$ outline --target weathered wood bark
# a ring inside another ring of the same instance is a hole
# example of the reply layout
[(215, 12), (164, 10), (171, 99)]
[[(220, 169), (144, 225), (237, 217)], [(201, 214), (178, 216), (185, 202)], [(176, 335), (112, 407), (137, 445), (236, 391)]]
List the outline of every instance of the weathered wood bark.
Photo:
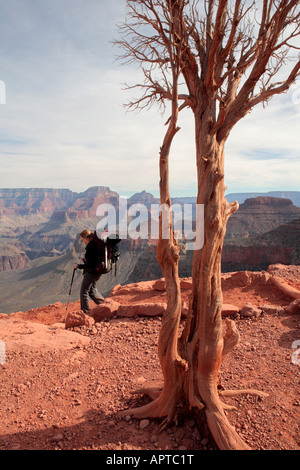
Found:
[[(177, 245), (173, 235), (171, 213), (169, 215), (170, 239), (165, 239), (162, 235), (162, 217), (160, 221), (160, 234), (157, 251), (157, 257), (165, 279), (167, 295), (167, 309), (163, 317), (159, 340), (158, 352), (164, 378), (162, 390), (155, 392), (155, 399), (147, 405), (126, 411), (136, 417), (166, 417), (164, 424), (177, 419), (179, 413), (184, 414), (192, 409), (205, 412), (208, 426), (219, 449), (247, 449), (246, 445), (239, 437), (226, 418), (217, 388), (220, 369), (223, 357), (224, 347), (221, 312), (222, 306), (221, 275), (221, 255), (227, 220), (232, 209), (224, 199), (224, 142), (218, 143), (215, 135), (211, 135), (210, 130), (215, 101), (211, 100), (211, 106), (206, 106), (209, 102), (198, 99), (201, 106), (194, 108), (196, 126), (195, 133), (199, 192), (196, 202), (205, 206), (205, 239), (204, 248), (194, 252), (192, 302), (184, 333), (178, 344), (178, 331), (181, 314), (181, 298), (178, 268), (179, 255)], [(172, 141), (177, 131), (178, 109), (178, 99), (177, 90), (179, 69), (172, 63), (173, 80), (172, 89), (172, 113), (160, 153), (160, 199), (161, 207), (171, 207), (171, 199), (169, 185), (169, 158)], [(196, 65), (192, 57), (183, 52), (177, 55), (188, 65), (184, 72), (186, 81), (195, 97), (198, 81)], [(182, 37), (182, 11), (175, 0), (173, 10), (173, 24), (178, 37)]]
[[(208, 426), (219, 449), (249, 449), (227, 420), (217, 387), (221, 364), (224, 356), (224, 344), (222, 323), (221, 256), (227, 221), (231, 213), (238, 208), (237, 204), (228, 205), (224, 197), (224, 144), (217, 141), (215, 136), (207, 138), (208, 134), (205, 123), (209, 122), (208, 116), (204, 113), (204, 121), (196, 120), (196, 139), (198, 178), (200, 182), (197, 203), (205, 205), (205, 216), (204, 223), (205, 243), (203, 249), (194, 252), (192, 300), (190, 313), (179, 345), (178, 342), (178, 329), (181, 316), (181, 296), (178, 269), (179, 254), (177, 244), (173, 236), (171, 213), (169, 215), (169, 225), (171, 237), (167, 239), (162, 237), (162, 217), (160, 221), (160, 235), (158, 243), (157, 256), (166, 282), (167, 298), (167, 309), (163, 317), (159, 340), (158, 352), (164, 379), (162, 390), (154, 401), (143, 407), (126, 411), (136, 417), (166, 417), (166, 422), (176, 419), (179, 412), (185, 412), (192, 408), (205, 411)], [(171, 200), (169, 186), (169, 157), (172, 140), (178, 130), (177, 125), (178, 106), (173, 105), (171, 118), (160, 153), (160, 205), (171, 208)]]
[[(231, 333), (223, 338), (222, 316), (221, 263), (222, 247), (226, 229), (226, 223), (231, 213), (238, 208), (238, 204), (228, 204), (224, 197), (224, 144), (217, 142), (215, 135), (207, 140), (207, 133), (204, 125), (196, 127), (198, 176), (201, 182), (197, 203), (205, 205), (204, 233), (205, 237), (204, 248), (194, 252), (193, 271), (192, 300), (184, 332), (178, 345), (178, 330), (181, 313), (181, 299), (178, 269), (178, 248), (173, 236), (169, 239), (159, 238), (157, 256), (165, 278), (168, 300), (168, 306), (163, 318), (159, 341), (159, 356), (164, 379), (162, 390), (158, 393), (156, 399), (147, 405), (127, 412), (137, 417), (165, 417), (167, 423), (192, 409), (205, 413), (208, 427), (219, 449), (249, 449), (230, 424), (224, 412), (225, 407), (221, 401), (217, 387), (219, 378), (220, 369), (224, 356), (237, 344), (239, 337), (234, 327), (228, 329)], [(171, 207), (169, 187), (169, 155), (172, 139), (177, 131), (176, 124), (177, 120), (173, 118), (170, 122), (160, 154), (160, 188), (161, 204)], [(170, 218), (170, 229), (172, 234), (172, 224)]]
[(179, 275), (178, 271), (179, 251), (177, 243), (174, 237), (172, 222), (172, 210), (169, 183), (169, 159), (172, 142), (174, 137), (179, 130), (177, 126), (178, 116), (178, 83), (179, 69), (174, 61), (172, 64), (173, 85), (172, 90), (172, 111), (168, 126), (160, 152), (159, 166), (160, 178), (160, 204), (161, 210), (159, 228), (159, 238), (157, 248), (157, 259), (160, 265), (166, 285), (167, 299), (167, 308), (163, 316), (158, 345), (158, 353), (164, 379), (163, 388), (156, 393), (157, 397), (151, 403), (140, 408), (126, 411), (136, 417), (166, 417), (166, 424), (175, 418), (177, 405), (180, 401), (181, 389), (180, 371), (186, 369), (186, 362), (178, 355), (178, 332), (181, 315), (181, 295)]
[(201, 402), (204, 407), (208, 426), (217, 444), (220, 449), (244, 449), (248, 448), (227, 420), (217, 389), (220, 369), (223, 358), (224, 345), (222, 321), (221, 256), (227, 221), (231, 213), (238, 208), (237, 204), (229, 205), (224, 197), (224, 142), (218, 142), (215, 136), (208, 133), (206, 128), (209, 118), (207, 109), (203, 115), (203, 120), (196, 118), (196, 139), (199, 188), (197, 203), (205, 205), (204, 230), (204, 247), (194, 253), (193, 270), (192, 301), (190, 313), (182, 340), (187, 362), (191, 365), (190, 376), (186, 385), (186, 393), (189, 398), (190, 405), (195, 407)]

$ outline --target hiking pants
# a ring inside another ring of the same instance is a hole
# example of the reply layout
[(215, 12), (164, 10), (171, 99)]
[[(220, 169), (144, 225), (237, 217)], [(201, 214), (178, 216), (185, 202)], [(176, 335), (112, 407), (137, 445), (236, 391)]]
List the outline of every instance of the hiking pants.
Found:
[(98, 291), (96, 285), (97, 282), (102, 274), (85, 272), (83, 275), (83, 280), (81, 286), (80, 295), (81, 309), (84, 313), (88, 313), (90, 309), (89, 304), (89, 297), (97, 304), (99, 304), (105, 300)]

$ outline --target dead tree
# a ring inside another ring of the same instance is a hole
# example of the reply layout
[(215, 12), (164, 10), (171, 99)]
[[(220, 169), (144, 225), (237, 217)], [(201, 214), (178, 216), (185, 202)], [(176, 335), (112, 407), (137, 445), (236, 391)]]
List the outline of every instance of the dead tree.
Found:
[[(298, 0), (266, 0), (249, 2), (224, 0), (127, 0), (127, 19), (120, 29), (120, 40), (115, 42), (123, 49), (123, 59), (140, 63), (145, 81), (129, 88), (142, 90), (141, 95), (129, 102), (129, 108), (142, 109), (157, 103), (164, 108), (167, 102), (171, 102), (172, 110), (160, 155), (160, 192), (162, 204), (171, 204), (168, 177), (169, 154), (173, 139), (178, 130), (177, 121), (180, 110), (188, 106), (195, 116), (195, 140), (198, 188), (197, 203), (204, 205), (204, 248), (194, 251), (192, 277), (192, 297), (183, 335), (178, 340), (178, 327), (181, 314), (178, 269), (178, 250), (174, 237), (164, 241), (160, 236), (157, 254), (165, 278), (168, 297), (168, 307), (165, 313), (159, 340), (159, 354), (164, 380), (163, 388), (150, 404), (127, 412), (138, 417), (162, 417), (167, 423), (178, 418), (179, 414), (189, 410), (202, 414), (219, 449), (248, 449), (247, 445), (236, 432), (227, 419), (218, 389), (218, 378), (223, 359), (239, 341), (239, 335), (233, 321), (227, 321), (227, 330), (223, 335), (222, 320), (221, 257), (227, 221), (238, 208), (238, 202), (230, 203), (225, 199), (224, 172), (225, 144), (235, 124), (249, 113), (254, 106), (268, 101), (273, 95), (286, 92), (299, 75), (300, 63), (298, 55), (300, 31), (300, 9)], [(244, 391), (226, 391), (227, 395)]]

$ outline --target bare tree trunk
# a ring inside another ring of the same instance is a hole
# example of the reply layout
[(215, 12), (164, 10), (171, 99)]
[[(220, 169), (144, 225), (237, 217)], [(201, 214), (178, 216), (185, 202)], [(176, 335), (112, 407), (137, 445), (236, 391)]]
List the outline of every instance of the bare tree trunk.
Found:
[(204, 224), (204, 245), (202, 249), (194, 252), (193, 269), (192, 299), (189, 316), (182, 338), (182, 347), (186, 355), (186, 359), (190, 365), (190, 370), (187, 375), (188, 379), (185, 384), (186, 394), (192, 407), (204, 407), (208, 426), (218, 447), (222, 449), (248, 449), (247, 445), (241, 439), (227, 420), (217, 389), (220, 369), (226, 344), (224, 344), (222, 322), (221, 256), (227, 221), (231, 213), (235, 211), (238, 207), (237, 203), (229, 205), (224, 197), (225, 188), (224, 183), (224, 142), (218, 143), (214, 135), (210, 135), (206, 128), (209, 122), (209, 116), (204, 115), (203, 119), (196, 119), (196, 139), (197, 161), (199, 189), (197, 203), (204, 204), (205, 209)]
[(182, 394), (182, 389), (180, 377), (182, 370), (186, 370), (186, 363), (178, 353), (178, 333), (181, 316), (181, 293), (178, 269), (179, 255), (179, 249), (173, 231), (170, 190), (169, 185), (169, 157), (173, 138), (179, 130), (177, 126), (178, 114), (178, 105), (177, 86), (178, 74), (173, 63), (173, 84), (172, 113), (160, 152), (159, 168), (160, 172), (160, 201), (161, 209), (159, 229), (160, 230), (157, 251), (157, 258), (165, 278), (167, 297), (167, 308), (163, 316), (158, 345), (158, 353), (164, 379), (162, 390), (157, 390), (155, 394), (149, 390), (144, 390), (155, 398), (151, 403), (142, 407), (125, 411), (139, 418), (146, 417), (162, 417), (166, 418), (162, 426), (171, 422), (176, 414), (176, 408)]
[(173, 419), (179, 398), (179, 386), (178, 365), (186, 366), (178, 354), (177, 344), (179, 324), (181, 317), (181, 295), (179, 275), (178, 271), (179, 251), (176, 240), (174, 238), (172, 223), (171, 200), (169, 186), (169, 167), (168, 163), (171, 144), (175, 133), (180, 129), (176, 128), (177, 114), (172, 116), (172, 121), (166, 134), (160, 154), (160, 201), (162, 210), (166, 209), (166, 216), (169, 221), (169, 238), (164, 238), (163, 228), (163, 214), (160, 215), (160, 235), (157, 248), (157, 258), (162, 270), (163, 275), (165, 279), (167, 296), (167, 309), (163, 316), (159, 340), (158, 352), (164, 378), (163, 389), (159, 399), (160, 416), (166, 416), (166, 423)]
[[(228, 332), (223, 339), (222, 319), (221, 260), (222, 249), (226, 228), (226, 223), (231, 213), (238, 208), (236, 203), (228, 204), (224, 197), (225, 188), (223, 175), (224, 157), (224, 143), (218, 143), (214, 137), (205, 137), (203, 125), (196, 128), (198, 175), (200, 184), (197, 202), (205, 205), (204, 231), (205, 241), (203, 248), (194, 252), (193, 271), (192, 300), (184, 332), (178, 344), (178, 331), (181, 314), (181, 296), (178, 269), (178, 248), (173, 236), (171, 214), (169, 214), (169, 225), (171, 236), (168, 240), (162, 237), (162, 220), (160, 220), (160, 235), (157, 252), (157, 257), (165, 277), (168, 302), (166, 311), (163, 317), (158, 349), (164, 380), (162, 390), (157, 390), (153, 401), (142, 407), (125, 411), (138, 418), (149, 417), (162, 417), (166, 418), (162, 426), (177, 418), (178, 413), (186, 413), (191, 409), (204, 410), (208, 427), (219, 449), (226, 450), (240, 450), (248, 448), (227, 419), (218, 391), (218, 383), (221, 364), (224, 357), (237, 344), (239, 337), (233, 326), (229, 324)], [(172, 116), (160, 154), (160, 204), (171, 207), (168, 160), (172, 141), (178, 129), (176, 125), (177, 119)]]

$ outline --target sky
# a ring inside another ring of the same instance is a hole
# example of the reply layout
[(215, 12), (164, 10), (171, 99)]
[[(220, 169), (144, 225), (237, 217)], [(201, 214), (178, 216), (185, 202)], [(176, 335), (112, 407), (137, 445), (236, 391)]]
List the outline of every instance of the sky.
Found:
[[(128, 113), (123, 105), (132, 97), (124, 88), (124, 82), (137, 83), (139, 74), (135, 65), (123, 65), (115, 59), (120, 52), (112, 43), (118, 36), (116, 25), (125, 19), (125, 0), (0, 0), (0, 169), (0, 188), (28, 188), (32, 187), (65, 188), (81, 192), (92, 186), (107, 186), (125, 196), (144, 190), (158, 196), (159, 172), (158, 167), (159, 151), (164, 134), (167, 115), (162, 116), (156, 108), (138, 113)], [(225, 182), (228, 193), (241, 192), (300, 191), (300, 132), (300, 83), (298, 82), (285, 94), (274, 97), (265, 109), (261, 105), (236, 125), (226, 144)], [(193, 118), (190, 110), (184, 110), (179, 117), (180, 132), (175, 136), (170, 159), (170, 180), (172, 196), (196, 196), (196, 173)]]

